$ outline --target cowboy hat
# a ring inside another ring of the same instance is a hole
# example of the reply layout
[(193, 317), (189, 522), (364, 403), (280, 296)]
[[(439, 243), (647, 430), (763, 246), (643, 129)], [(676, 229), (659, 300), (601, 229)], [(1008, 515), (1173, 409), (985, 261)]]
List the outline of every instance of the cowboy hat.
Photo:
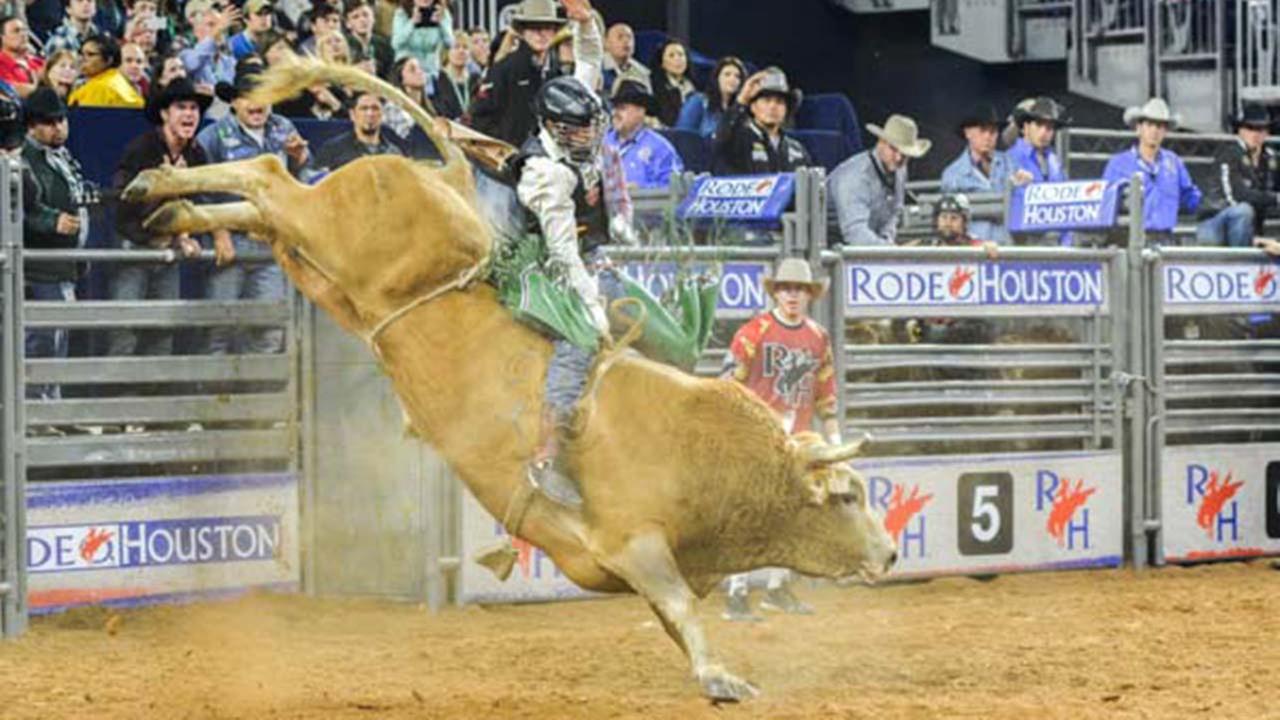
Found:
[(175, 102), (187, 100), (197, 102), (201, 115), (207, 110), (212, 101), (212, 97), (198, 92), (190, 80), (184, 76), (173, 80), (162, 88), (158, 88), (150, 94), (144, 113), (149, 122), (159, 125), (162, 121), (160, 111), (169, 107)]
[(1123, 117), (1126, 126), (1133, 127), (1139, 122), (1144, 120), (1159, 123), (1163, 123), (1171, 127), (1175, 127), (1181, 123), (1181, 116), (1171, 112), (1167, 103), (1162, 98), (1152, 98), (1143, 105), (1130, 107), (1125, 110)]
[(644, 84), (634, 80), (620, 80), (615, 87), (611, 99), (614, 106), (625, 104), (636, 105), (644, 108), (646, 112), (652, 115), (656, 113), (656, 101), (649, 88)]
[(907, 116), (895, 114), (889, 117), (883, 127), (872, 123), (867, 124), (867, 130), (873, 135), (883, 140), (907, 157), (914, 158), (920, 158), (928, 152), (932, 145), (930, 140), (918, 137), (918, 127), (914, 120)]
[(544, 25), (563, 25), (568, 21), (557, 13), (557, 3), (553, 0), (521, 0), (509, 21), (513, 28), (523, 24)]
[(55, 122), (61, 120), (67, 116), (67, 108), (63, 101), (52, 88), (46, 85), (41, 85), (27, 97), (23, 104), (22, 115), (27, 125), (45, 122)]
[(973, 108), (961, 120), (957, 126), (958, 134), (963, 137), (965, 129), (976, 126), (987, 126), (998, 128), (1004, 123), (994, 105), (985, 104)]
[(1241, 113), (1232, 120), (1233, 129), (1238, 130), (1241, 126), (1262, 129), (1269, 129), (1271, 126), (1271, 117), (1266, 107), (1256, 104), (1250, 104), (1244, 106)]
[(224, 102), (231, 103), (237, 98), (248, 94), (256, 87), (263, 69), (260, 64), (246, 63), (243, 59), (237, 65), (236, 72), (233, 83), (218, 82), (215, 88), (215, 95)]
[(1019, 127), (1029, 121), (1034, 120), (1049, 123), (1056, 127), (1067, 126), (1070, 122), (1070, 118), (1066, 116), (1064, 107), (1052, 98), (1045, 96), (1035, 98), (1029, 105), (1024, 102), (1019, 104), (1014, 113), (1014, 120)]
[(787, 104), (789, 113), (793, 113), (803, 100), (803, 93), (798, 89), (790, 88), (786, 75), (782, 70), (776, 67), (769, 67), (764, 71), (756, 93), (752, 96), (751, 101), (767, 95), (781, 97)]
[(824, 294), (827, 288), (827, 280), (814, 281), (810, 264), (802, 258), (786, 258), (778, 265), (773, 277), (764, 279), (763, 284), (767, 294), (773, 295), (777, 284), (803, 285), (808, 287), (813, 299), (817, 299)]

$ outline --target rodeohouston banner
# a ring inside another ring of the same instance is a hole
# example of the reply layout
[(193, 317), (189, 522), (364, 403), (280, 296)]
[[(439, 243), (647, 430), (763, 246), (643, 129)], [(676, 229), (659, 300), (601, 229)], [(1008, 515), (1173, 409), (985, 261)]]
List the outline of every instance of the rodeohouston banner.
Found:
[(660, 298), (673, 286), (678, 272), (696, 273), (713, 272), (719, 275), (720, 288), (717, 307), (717, 315), (725, 317), (750, 317), (763, 310), (768, 302), (762, 280), (770, 275), (769, 263), (754, 261), (728, 261), (718, 265), (711, 265), (700, 262), (683, 267), (671, 262), (650, 263), (630, 262), (618, 265), (622, 272), (645, 287), (656, 297)]
[(30, 483), (27, 488), (29, 599), (32, 612), (48, 612), (84, 604), (136, 605), (231, 593), (257, 587), (296, 591), (299, 581), (298, 486), (296, 476), (288, 473), (252, 475), (180, 477)]
[(1008, 231), (1019, 233), (1031, 233), (1078, 230), (1104, 230), (1115, 226), (1118, 213), (1120, 190), (1126, 183), (1107, 184), (1103, 179), (1053, 183), (1036, 183), (1013, 188), (1007, 218)]
[(1163, 556), (1169, 563), (1280, 554), (1280, 444), (1254, 444), (1183, 446), (1167, 448), (1162, 452), (1161, 493)]
[(845, 303), (848, 309), (863, 314), (881, 314), (885, 316), (917, 315), (923, 309), (944, 309), (953, 314), (994, 314), (1032, 310), (1062, 315), (1091, 315), (1109, 309), (1108, 273), (1106, 264), (1099, 261), (1024, 261), (927, 263), (853, 260), (846, 267)]
[(1069, 452), (1027, 456), (956, 456), (936, 458), (867, 459), (852, 463), (867, 478), (870, 505), (884, 515), (884, 525), (899, 543), (899, 561), (890, 577), (909, 577), (942, 574), (983, 574), (1015, 571), (1119, 566), (1123, 558), (1123, 478), (1121, 454), (1114, 451), (1098, 452)]
[(1163, 303), (1167, 312), (1175, 311), (1182, 314), (1214, 313), (1233, 310), (1246, 311), (1251, 309), (1276, 310), (1280, 303), (1280, 281), (1277, 277), (1280, 266), (1273, 262), (1254, 262), (1245, 263), (1191, 263), (1169, 262), (1162, 266)]
[(722, 177), (703, 176), (696, 179), (677, 209), (677, 217), (683, 220), (706, 221), (753, 224), (778, 224), (792, 202), (795, 189), (794, 174), (787, 173), (770, 175)]

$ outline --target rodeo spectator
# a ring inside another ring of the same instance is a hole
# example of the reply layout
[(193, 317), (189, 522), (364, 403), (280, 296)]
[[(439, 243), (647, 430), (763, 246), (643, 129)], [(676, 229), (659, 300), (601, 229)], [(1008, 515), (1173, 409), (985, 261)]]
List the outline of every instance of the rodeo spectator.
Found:
[(627, 183), (643, 189), (668, 186), (672, 172), (683, 172), (683, 164), (677, 151), (664, 137), (646, 125), (647, 114), (654, 108), (654, 99), (644, 85), (627, 80), (620, 83), (613, 97), (613, 125), (605, 137), (605, 144), (617, 151), (621, 158)]
[(126, 78), (137, 93), (144, 98), (148, 97), (150, 92), (149, 64), (145, 51), (135, 43), (128, 43), (121, 46), (120, 52), (121, 58), (120, 73)]
[(558, 70), (551, 61), (549, 49), (556, 32), (566, 23), (557, 13), (555, 0), (523, 0), (511, 20), (512, 29), (520, 37), (519, 47), (493, 65), (487, 78), (479, 85), (472, 103), (471, 114), (473, 126), (479, 131), (519, 147), (527, 140), (534, 127), (532, 100), (545, 81), (558, 75)]
[[(184, 76), (169, 83), (149, 100), (145, 113), (148, 121), (156, 127), (135, 138), (125, 149), (113, 179), (113, 187), (123, 189), (143, 170), (162, 166), (195, 167), (208, 163), (205, 152), (195, 139), (201, 114), (210, 104), (211, 98), (198, 92)], [(177, 264), (152, 264), (122, 263), (115, 266), (109, 281), (109, 294), (112, 300), (175, 300), (179, 298), (179, 270)], [(185, 257), (197, 257), (201, 250), (199, 242), (187, 235), (157, 235), (143, 229), (143, 222), (161, 203), (122, 203), (116, 211), (116, 234), (122, 249), (153, 249), (172, 248)], [(120, 327), (109, 332), (107, 354), (116, 356), (143, 355), (171, 355), (173, 351), (173, 334), (171, 330), (136, 331)]]
[(855, 155), (835, 168), (828, 180), (828, 195), (836, 211), (842, 242), (847, 245), (892, 245), (896, 243), (898, 221), (905, 201), (908, 159), (923, 157), (931, 147), (931, 141), (918, 137), (918, 129), (914, 119), (896, 114), (890, 116), (883, 127), (873, 124), (867, 124), (868, 131), (879, 139), (872, 149)]
[(1063, 107), (1050, 97), (1038, 97), (1029, 105), (1020, 104), (1013, 114), (1021, 136), (1007, 152), (1014, 169), (1013, 182), (1020, 185), (1029, 183), (1066, 181), (1068, 177), (1053, 146), (1053, 141), (1057, 130), (1069, 123)]
[(274, 8), (269, 0), (247, 0), (242, 8), (245, 25), (243, 31), (230, 38), (229, 46), (234, 57), (237, 61), (251, 54), (261, 54), (265, 49), (263, 42), (274, 27)]
[(394, 16), (391, 44), (397, 58), (410, 55), (417, 58), (429, 76), (434, 76), (440, 70), (440, 49), (454, 45), (452, 15), (445, 0), (400, 0), (398, 9)]
[[(306, 143), (289, 120), (271, 112), (271, 107), (250, 103), (246, 97), (256, 83), (256, 72), (246, 65), (237, 76), (233, 85), (219, 86), (219, 98), (231, 105), (233, 113), (222, 118), (199, 133), (197, 139), (211, 163), (245, 160), (267, 153), (274, 154), (286, 163), (291, 173), (304, 181), (314, 176)], [(243, 263), (245, 257), (269, 260), (270, 256), (264, 245), (250, 240), (245, 234), (218, 231), (213, 234), (216, 263), (207, 280), (206, 297), (213, 300), (262, 299), (278, 300), (284, 298), (284, 280), (279, 266), (273, 262)], [(229, 354), (239, 344), (241, 353), (274, 353), (282, 350), (283, 331), (275, 328), (252, 330), (239, 343), (234, 328), (218, 327), (209, 330), (206, 349), (212, 354)]]
[(704, 92), (692, 94), (686, 101), (676, 124), (676, 128), (696, 132), (704, 138), (710, 138), (714, 135), (723, 115), (729, 108), (741, 88), (743, 80), (746, 76), (746, 68), (741, 60), (732, 56), (726, 56), (718, 61), (710, 77), (712, 78)]
[(185, 8), (185, 16), (195, 36), (195, 45), (184, 50), (180, 54), (188, 76), (198, 91), (213, 95), (217, 83), (232, 83), (235, 79), (236, 60), (226, 43), (225, 35), (232, 23), (239, 19), (239, 11), (234, 8), (214, 4), (212, 0), (189, 0)]
[(735, 103), (725, 112), (715, 136), (713, 145), (715, 174), (724, 175), (745, 175), (790, 172), (813, 163), (807, 151), (800, 142), (784, 134), (783, 127), (801, 102), (801, 91), (789, 87), (785, 74), (779, 68), (771, 67), (755, 74), (744, 83)]
[[(430, 108), (431, 104), (426, 94), (427, 78), (416, 58), (412, 57), (404, 57), (394, 63), (391, 73), (391, 82), (420, 107)], [(405, 110), (395, 103), (389, 103), (384, 106), (384, 124), (402, 140), (408, 138), (415, 124), (414, 120)]]
[(24, 98), (30, 95), (36, 88), (40, 71), (44, 63), (43, 59), (31, 51), (26, 23), (19, 17), (9, 15), (0, 18), (0, 79), (14, 89), (19, 97)]
[(319, 3), (313, 7), (309, 14), (311, 35), (298, 45), (299, 51), (305, 55), (320, 56), (319, 44), (322, 39), (334, 34), (340, 34), (342, 27), (342, 15), (338, 8), (328, 3)]
[(349, 118), (352, 124), (352, 129), (333, 138), (323, 145), (317, 154), (317, 165), (333, 171), (361, 157), (372, 155), (405, 155), (400, 147), (383, 136), (381, 131), (383, 120), (383, 102), (378, 96), (355, 89), (349, 104)]
[[(841, 443), (841, 431), (837, 413), (836, 380), (831, 340), (826, 330), (809, 317), (809, 305), (826, 291), (826, 282), (814, 281), (809, 263), (800, 258), (787, 258), (780, 263), (774, 276), (763, 281), (765, 289), (775, 306), (744, 324), (733, 337), (723, 374), (745, 385), (773, 410), (788, 433), (811, 432), (815, 417), (820, 420), (823, 434), (833, 444)], [(788, 586), (789, 571), (776, 569), (770, 572), (762, 608), (792, 614), (812, 614), (812, 607), (798, 600)], [(722, 617), (731, 621), (755, 621), (761, 619), (752, 613), (748, 600), (748, 574), (731, 575), (726, 608)]]
[(656, 113), (651, 112), (664, 127), (672, 127), (676, 125), (685, 101), (697, 91), (687, 74), (689, 62), (687, 50), (679, 40), (669, 39), (660, 46), (655, 56), (652, 88), (657, 106)]
[[(945, 169), (941, 178), (941, 190), (945, 193), (1003, 193), (1011, 185), (1012, 167), (1006, 154), (996, 148), (1001, 120), (994, 106), (987, 105), (975, 109), (960, 122), (959, 131), (967, 146), (960, 156)], [(1009, 244), (1010, 238), (1002, 223), (988, 221), (973, 221), (970, 225), (970, 231), (975, 237), (1001, 244)]]
[(1275, 151), (1266, 144), (1270, 129), (1270, 117), (1266, 107), (1249, 104), (1234, 121), (1236, 141), (1222, 146), (1214, 158), (1214, 180), (1208, 186), (1202, 221), (1197, 232), (1199, 244), (1234, 247), (1248, 247), (1262, 231), (1263, 220), (1280, 206), (1280, 196), (1276, 192), (1280, 169), (1280, 159)]
[(372, 67), (365, 67), (370, 73), (382, 78), (388, 78), (395, 58), (390, 40), (374, 31), (375, 12), (372, 4), (365, 0), (354, 0), (346, 8), (344, 14), (344, 24), (354, 64), (370, 63)]
[(1201, 192), (1192, 180), (1181, 158), (1161, 146), (1171, 126), (1177, 126), (1180, 117), (1171, 113), (1166, 101), (1159, 98), (1153, 98), (1141, 107), (1129, 107), (1124, 114), (1124, 123), (1135, 130), (1137, 141), (1133, 148), (1115, 155), (1108, 161), (1103, 176), (1110, 184), (1130, 180), (1137, 173), (1141, 173), (1144, 193), (1143, 212), (1147, 244), (1177, 245), (1172, 234), (1177, 222), (1179, 211), (1194, 212), (1200, 206)]
[(65, 100), (70, 94), (75, 84), (80, 78), (77, 55), (70, 51), (64, 50), (49, 55), (40, 75), (40, 85), (51, 88), (61, 100)]
[(605, 55), (603, 77), (605, 94), (609, 94), (620, 80), (634, 80), (652, 88), (651, 74), (649, 69), (634, 59), (635, 37), (632, 28), (624, 23), (617, 23), (608, 29), (604, 42)]
[(108, 36), (87, 38), (80, 48), (81, 69), (86, 81), (72, 92), (67, 101), (68, 106), (131, 108), (140, 109), (146, 104), (143, 98), (121, 71), (121, 51), (119, 45)]
[(455, 33), (455, 44), (445, 51), (446, 56), (444, 65), (434, 80), (433, 105), (440, 116), (453, 120), (458, 120), (464, 117), (470, 106), (471, 96), (479, 79), (468, 71), (468, 61), (467, 36), (463, 33)]
[(474, 27), (466, 31), (470, 39), (469, 46), (469, 62), (468, 67), (470, 72), (477, 77), (482, 76), (488, 69), (490, 65), (491, 53), (490, 45), (492, 38), (488, 30), (482, 27)]
[[(23, 111), (28, 134), (21, 153), (24, 169), (24, 190), (31, 190), (32, 200), (24, 199), (23, 242), (25, 247), (63, 250), (83, 247), (89, 233), (89, 217), (87, 205), (91, 189), (79, 164), (66, 147), (69, 131), (65, 104), (51, 88), (36, 88), (26, 100)], [(25, 271), (25, 296), (27, 300), (72, 301), (76, 299), (75, 284), (82, 270), (75, 262), (28, 262)], [(68, 357), (68, 330), (59, 328), (30, 330), (24, 339), (27, 358)], [(27, 385), (27, 398), (58, 399), (60, 394), (58, 386)]]
[(102, 35), (102, 31), (93, 21), (96, 11), (96, 0), (67, 0), (65, 8), (65, 20), (50, 35), (44, 46), (44, 53), (47, 59), (59, 51), (66, 50), (78, 54), (83, 41), (92, 36)]

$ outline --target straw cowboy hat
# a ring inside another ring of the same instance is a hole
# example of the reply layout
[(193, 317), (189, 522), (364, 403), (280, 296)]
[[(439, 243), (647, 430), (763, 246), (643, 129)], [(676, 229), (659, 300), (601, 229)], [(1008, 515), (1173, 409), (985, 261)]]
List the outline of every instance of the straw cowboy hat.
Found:
[(513, 28), (523, 24), (552, 25), (563, 25), (568, 21), (557, 13), (557, 3), (553, 0), (522, 0), (510, 19), (510, 23)]
[(918, 128), (916, 122), (908, 116), (894, 114), (889, 117), (883, 127), (869, 123), (866, 127), (871, 134), (883, 140), (903, 154), (911, 158), (920, 158), (928, 152), (932, 145), (930, 140), (918, 137)]
[(808, 287), (814, 300), (825, 293), (827, 286), (827, 280), (814, 281), (810, 264), (802, 258), (785, 258), (778, 266), (772, 278), (764, 278), (763, 284), (767, 294), (773, 295), (777, 284), (786, 284), (803, 285)]
[(1143, 105), (1130, 107), (1125, 110), (1123, 117), (1126, 126), (1133, 127), (1139, 122), (1143, 120), (1165, 124), (1171, 127), (1177, 127), (1181, 121), (1181, 115), (1172, 113), (1168, 105), (1162, 98), (1152, 98)]

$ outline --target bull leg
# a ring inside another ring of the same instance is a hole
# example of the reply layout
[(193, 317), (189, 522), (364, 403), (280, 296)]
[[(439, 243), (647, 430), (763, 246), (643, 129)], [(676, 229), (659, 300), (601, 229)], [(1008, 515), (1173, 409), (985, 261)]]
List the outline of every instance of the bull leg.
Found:
[(281, 185), (302, 187), (286, 170), (280, 159), (269, 153), (248, 160), (220, 163), (190, 168), (177, 168), (170, 166), (161, 166), (140, 172), (124, 190), (121, 197), (124, 201), (135, 202), (202, 193), (229, 193), (252, 199), (260, 197), (270, 189), (279, 189)]
[(649, 602), (669, 635), (685, 653), (690, 662), (692, 673), (705, 695), (715, 702), (736, 702), (755, 696), (758, 692), (756, 688), (712, 661), (703, 629), (695, 614), (696, 597), (680, 573), (675, 560), (662, 534), (657, 531), (634, 536), (620, 553), (611, 556), (602, 564), (627, 581), (632, 588)]
[(250, 233), (264, 237), (270, 234), (270, 227), (261, 214), (252, 204), (243, 201), (212, 205), (197, 205), (188, 200), (169, 201), (151, 214), (144, 222), (144, 228), (156, 234), (205, 233), (223, 229)]

